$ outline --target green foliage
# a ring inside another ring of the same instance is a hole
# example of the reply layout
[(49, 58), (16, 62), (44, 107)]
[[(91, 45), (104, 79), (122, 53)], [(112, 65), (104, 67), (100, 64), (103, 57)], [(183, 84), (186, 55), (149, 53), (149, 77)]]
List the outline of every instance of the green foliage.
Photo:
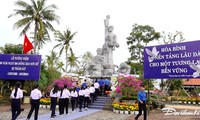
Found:
[(160, 33), (155, 31), (154, 28), (148, 25), (141, 25), (135, 24), (134, 23), (133, 28), (131, 32), (129, 37), (127, 37), (127, 45), (130, 47), (128, 47), (130, 54), (131, 52), (131, 57), (130, 59), (134, 61), (138, 61), (141, 64), (143, 61), (143, 50), (144, 46), (148, 44), (150, 42), (154, 40), (158, 40), (160, 37)]
[[(70, 29), (67, 28), (66, 31), (65, 30), (62, 34), (60, 31), (56, 31), (54, 34), (54, 35), (56, 39), (56, 41), (57, 41), (60, 43), (53, 47), (55, 48), (60, 47), (59, 57), (63, 52), (63, 50), (65, 50), (66, 60), (66, 68), (65, 70), (67, 71), (68, 62), (73, 66), (72, 64), (76, 64), (75, 63), (76, 60), (74, 59), (77, 59), (74, 54), (70, 44), (71, 43), (75, 42), (73, 41), (72, 41), (77, 32), (72, 33), (70, 30)], [(70, 50), (71, 54), (71, 56), (68, 56), (68, 50)], [(70, 63), (69, 61), (70, 59)]]
[(179, 90), (180, 89), (183, 82), (181, 79), (175, 79), (174, 81), (173, 79), (170, 87), (170, 91)]
[(130, 58), (129, 58), (127, 62), (126, 63), (131, 67), (131, 71), (130, 74), (134, 74), (141, 75), (143, 70), (143, 65), (138, 62), (132, 62)]
[[(14, 9), (14, 13), (9, 16), (10, 17), (15, 16), (19, 16), (22, 18), (19, 20), (14, 24), (14, 28), (23, 28), (22, 33), (21, 31), (20, 36), (27, 32), (28, 30), (33, 29), (30, 25), (34, 25), (34, 53), (36, 53), (36, 49), (37, 47), (39, 51), (40, 46), (45, 43), (45, 40), (50, 40), (50, 35), (49, 36), (48, 30), (53, 31), (55, 30), (52, 25), (51, 22), (55, 22), (53, 21), (60, 22), (58, 21), (59, 17), (55, 14), (55, 9), (57, 9), (56, 5), (53, 4), (51, 5), (46, 6), (46, 4), (47, 0), (40, 0), (34, 1), (36, 0), (31, 0), (31, 2), (30, 4), (25, 1), (19, 0), (15, 2), (15, 5), (19, 7), (18, 9)], [(49, 38), (49, 39), (45, 39), (48, 38)]]
[(137, 96), (136, 95), (132, 96), (129, 96), (123, 95), (121, 99), (122, 100), (137, 100)]
[(0, 47), (0, 51), (5, 54), (22, 54), (22, 48), (23, 50), (22, 45), (23, 44), (19, 44), (17, 45), (13, 44), (9, 43), (11, 44), (5, 44), (5, 46), (4, 47)]
[(179, 31), (177, 31), (173, 34), (170, 32), (166, 34), (165, 32), (162, 32), (161, 38), (163, 39), (160, 41), (165, 43), (163, 44), (168, 44), (177, 43), (178, 42), (179, 43), (184, 41), (185, 40), (183, 36), (183, 33)]

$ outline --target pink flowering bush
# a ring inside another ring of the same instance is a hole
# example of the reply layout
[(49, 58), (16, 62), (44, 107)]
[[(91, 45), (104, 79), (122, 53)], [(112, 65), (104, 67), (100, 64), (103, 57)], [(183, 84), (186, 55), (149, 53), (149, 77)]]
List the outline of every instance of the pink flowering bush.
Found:
[(128, 97), (135, 96), (140, 89), (140, 88), (142, 81), (131, 75), (125, 75), (127, 76), (122, 75), (118, 77), (118, 85), (116, 87), (116, 92), (122, 94), (124, 96)]
[(70, 88), (71, 88), (75, 86), (75, 82), (78, 80), (75, 78), (73, 78), (69, 76), (65, 76), (60, 78), (56, 80), (54, 80), (54, 81), (50, 86), (49, 85), (47, 89), (48, 89), (49, 92), (53, 87), (53, 85), (57, 84), (59, 87), (64, 87), (65, 83), (69, 89)]

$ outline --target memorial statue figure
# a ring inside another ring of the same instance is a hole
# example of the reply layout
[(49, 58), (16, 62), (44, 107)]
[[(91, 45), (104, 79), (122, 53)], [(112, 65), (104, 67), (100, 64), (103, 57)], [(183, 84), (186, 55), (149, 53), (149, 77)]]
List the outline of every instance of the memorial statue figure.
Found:
[(110, 77), (114, 73), (113, 56), (113, 51), (120, 46), (119, 45), (117, 42), (117, 36), (113, 33), (114, 27), (115, 26), (109, 25), (109, 22), (110, 16), (108, 15), (107, 14), (106, 19), (104, 19), (105, 31), (105, 43), (104, 43), (102, 48), (98, 48), (97, 51), (97, 55), (94, 57), (93, 57), (91, 62), (87, 68), (86, 73), (87, 74), (88, 74), (95, 77)]
[(125, 63), (121, 63), (119, 67), (118, 72), (122, 74), (130, 74), (131, 68), (130, 66)]
[(102, 54), (102, 50), (103, 49), (99, 48), (97, 50), (97, 55), (93, 57), (90, 65), (88, 69), (90, 74), (91, 75), (97, 77), (101, 77), (102, 75), (103, 66), (104, 62), (104, 56)]
[(118, 49), (119, 45), (117, 42), (117, 37), (113, 32), (114, 27), (111, 25), (110, 27), (109, 25), (108, 33), (106, 37), (105, 38), (105, 42), (103, 46), (103, 54), (105, 57), (105, 63), (111, 65), (113, 65), (113, 52), (115, 49), (116, 46)]
[(105, 36), (107, 36), (109, 27), (109, 21), (110, 17), (111, 16), (107, 15), (105, 21), (104, 19), (105, 31)]

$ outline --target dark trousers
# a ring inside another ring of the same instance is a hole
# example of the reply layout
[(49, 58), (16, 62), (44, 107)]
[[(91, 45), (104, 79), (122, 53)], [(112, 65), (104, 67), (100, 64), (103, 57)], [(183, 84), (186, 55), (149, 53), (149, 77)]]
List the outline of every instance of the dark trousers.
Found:
[(66, 114), (68, 114), (68, 110), (69, 102), (69, 98), (65, 98), (65, 102)]
[(82, 109), (82, 105), (84, 101), (84, 96), (79, 96), (79, 109), (81, 110)]
[(27, 117), (29, 119), (30, 119), (33, 112), (35, 110), (34, 120), (38, 120), (38, 114), (40, 102), (39, 98), (38, 100), (31, 100), (31, 108)]
[(84, 97), (84, 108), (88, 107), (86, 108), (88, 108), (89, 101), (89, 97)]
[(98, 95), (99, 95), (99, 89), (95, 89), (95, 95), (94, 99), (96, 100)]
[(51, 117), (54, 117), (55, 116), (55, 112), (57, 103), (57, 97), (51, 97), (51, 109), (52, 113), (51, 111)]
[(74, 111), (75, 107), (76, 97), (72, 97), (71, 100), (72, 111)]
[(76, 97), (75, 102), (75, 109), (78, 108), (79, 102), (79, 97)]
[(90, 93), (91, 103), (95, 102), (94, 101), (94, 96), (95, 94), (94, 93)]
[(64, 114), (64, 109), (65, 105), (64, 107), (65, 103), (65, 99), (63, 98), (64, 99), (60, 98), (59, 101), (59, 113), (60, 115)]
[(109, 85), (105, 85), (104, 90), (104, 95), (107, 96), (106, 91), (109, 91)]
[(21, 110), (20, 99), (12, 99), (11, 103), (12, 113), (12, 120), (16, 120), (16, 119), (19, 115), (21, 112)]
[(142, 115), (142, 110), (144, 113), (143, 112), (144, 116), (144, 120), (146, 120), (147, 113), (146, 112), (146, 102), (144, 100), (142, 105), (139, 101), (139, 112), (137, 116), (136, 115), (136, 119), (140, 118), (138, 117)]
[(99, 96), (102, 96), (103, 92), (103, 86), (100, 86)]

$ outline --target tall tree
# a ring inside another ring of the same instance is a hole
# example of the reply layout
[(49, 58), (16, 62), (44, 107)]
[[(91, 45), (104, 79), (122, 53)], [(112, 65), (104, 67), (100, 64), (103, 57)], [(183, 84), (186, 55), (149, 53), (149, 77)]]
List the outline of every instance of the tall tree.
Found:
[(50, 55), (46, 55), (47, 59), (46, 61), (48, 68), (53, 68), (51, 69), (56, 68), (54, 69), (59, 70), (65, 72), (65, 69), (63, 68), (64, 64), (60, 61), (59, 60), (59, 56), (57, 56), (57, 53), (52, 50), (50, 53)]
[(58, 79), (61, 75), (61, 70), (64, 70), (63, 66), (65, 65), (60, 61), (59, 60), (59, 56), (58, 58), (57, 53), (52, 50), (50, 53), (50, 55), (46, 55), (47, 58), (44, 64), (46, 64), (47, 68), (49, 81), (48, 82), (48, 86), (50, 82), (51, 83), (56, 79)]
[(68, 57), (67, 61), (68, 59), (66, 66), (70, 65), (68, 66), (70, 66), (70, 70), (68, 71), (72, 72), (77, 71), (72, 69), (74, 68), (78, 68), (79, 61), (78, 60), (78, 56), (77, 58), (70, 47), (70, 56), (68, 56)]
[(155, 31), (154, 28), (148, 25), (143, 25), (145, 26), (141, 25), (135, 24), (134, 23), (133, 28), (131, 32), (129, 37), (127, 37), (127, 44), (129, 47), (128, 46), (129, 51), (131, 54), (131, 60), (138, 61), (140, 63), (142, 63), (143, 55), (143, 50), (144, 46), (145, 46), (150, 42), (154, 40), (156, 40), (160, 38), (160, 33)]
[[(17, 44), (13, 44), (9, 43), (11, 44), (5, 44), (4, 47), (1, 47), (0, 45), (0, 55), (1, 53), (4, 54), (22, 54), (22, 44), (19, 44), (15, 45)], [(0, 89), (0, 93), (3, 94), (7, 92), (3, 89), (7, 87), (8, 88), (10, 88), (6, 86), (10, 86), (8, 85), (14, 81), (8, 80), (0, 80), (0, 87), (1, 85)], [(24, 81), (20, 81), (23, 83), (24, 85)]]
[[(14, 28), (23, 28), (22, 33), (21, 31), (20, 36), (22, 35), (30, 29), (32, 24), (34, 27), (34, 52), (36, 55), (36, 48), (39, 47), (40, 43), (46, 39), (43, 39), (45, 35), (50, 39), (50, 36), (48, 30), (52, 31), (56, 31), (55, 30), (51, 23), (55, 21), (59, 23), (59, 15), (58, 17), (55, 13), (55, 9), (57, 9), (56, 5), (53, 4), (51, 5), (46, 6), (46, 4), (47, 0), (40, 0), (34, 1), (36, 0), (31, 0), (31, 4), (21, 0), (19, 0), (15, 2), (15, 6), (16, 5), (20, 7), (19, 9), (14, 9), (14, 13), (9, 16), (9, 17), (16, 16), (20, 16), (23, 18), (19, 20), (14, 24)], [(39, 52), (38, 50), (37, 52)]]
[[(159, 41), (160, 44), (166, 44), (179, 43), (184, 41), (186, 39), (182, 36), (184, 35), (183, 32), (179, 31), (175, 31), (175, 33), (171, 33), (171, 32), (166, 33), (163, 31), (161, 35), (161, 39)], [(167, 94), (169, 87), (170, 89), (172, 88), (176, 88), (173, 83), (175, 83), (172, 81), (179, 81), (181, 80), (173, 79), (169, 79), (165, 81), (165, 84), (164, 81), (165, 80), (161, 79), (161, 85), (160, 83), (161, 91), (164, 91), (165, 94)], [(181, 83), (183, 82), (178, 82)], [(179, 86), (180, 88), (180, 85)]]
[(93, 57), (92, 53), (89, 51), (88, 51), (84, 53), (81, 57), (80, 65), (79, 74), (82, 75), (86, 72), (86, 70), (90, 63)]
[(184, 41), (185, 40), (183, 36), (184, 34), (180, 31), (175, 31), (175, 33), (174, 34), (170, 32), (166, 33), (163, 31), (161, 35), (161, 40), (160, 39), (159, 42), (161, 41), (161, 44), (163, 43), (166, 44), (179, 43)]
[(16, 44), (5, 44), (5, 46), (4, 47), (0, 47), (0, 51), (5, 54), (22, 54), (22, 44), (14, 45)]
[[(130, 52), (131, 56), (128, 60), (129, 65), (133, 66), (131, 64), (131, 62), (139, 63), (139, 64), (138, 68), (142, 68), (143, 64), (143, 56), (144, 46), (145, 46), (150, 42), (154, 40), (158, 40), (160, 37), (160, 33), (155, 31), (156, 30), (152, 27), (148, 25), (142, 25), (134, 24), (131, 32), (129, 37), (127, 37), (127, 43), (129, 51)], [(142, 74), (143, 76), (143, 68), (142, 70), (141, 69), (136, 69), (136, 70), (141, 70), (141, 71), (140, 71), (139, 72), (140, 78)], [(137, 72), (139, 71), (137, 71), (135, 71)], [(140, 66), (142, 67), (139, 67)]]
[[(64, 30), (62, 34), (60, 31), (56, 31), (55, 34), (56, 41), (57, 41), (60, 43), (58, 44), (53, 48), (60, 47), (60, 51), (59, 56), (62, 54), (63, 50), (65, 50), (66, 62), (66, 72), (67, 70), (68, 56), (68, 50), (72, 48), (71, 47), (70, 43), (73, 43), (74, 42), (73, 39), (77, 32), (73, 33), (67, 28), (65, 32)], [(72, 52), (73, 54), (73, 51)]]

